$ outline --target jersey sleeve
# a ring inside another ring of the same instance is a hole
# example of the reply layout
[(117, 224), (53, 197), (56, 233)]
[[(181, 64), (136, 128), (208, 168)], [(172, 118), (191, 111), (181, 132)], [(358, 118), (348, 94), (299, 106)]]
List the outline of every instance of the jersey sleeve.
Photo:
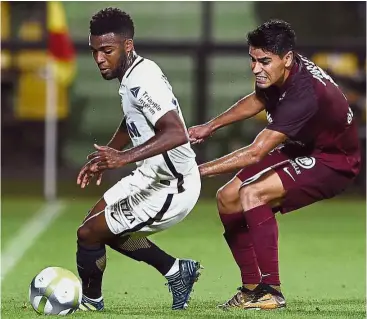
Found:
[(151, 76), (138, 82), (129, 89), (129, 93), (135, 107), (142, 111), (144, 115), (151, 124), (155, 126), (156, 122), (168, 112), (172, 110), (177, 110), (177, 101), (167, 80), (163, 74), (155, 76)]
[(318, 102), (313, 88), (309, 86), (298, 89), (290, 89), (279, 103), (273, 115), (272, 113), (272, 122), (268, 124), (267, 129), (268, 129), (280, 132), (291, 138), (296, 139), (300, 130), (307, 126), (307, 124), (311, 118), (315, 115), (318, 110)]

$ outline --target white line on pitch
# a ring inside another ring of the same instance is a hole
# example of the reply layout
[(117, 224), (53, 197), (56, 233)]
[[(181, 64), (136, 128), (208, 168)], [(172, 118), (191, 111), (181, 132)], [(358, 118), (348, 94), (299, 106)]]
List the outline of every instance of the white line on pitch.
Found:
[(4, 249), (1, 254), (1, 283), (6, 276), (16, 265), (28, 249), (32, 246), (36, 239), (37, 239), (65, 208), (65, 204), (59, 201), (44, 204), (36, 214), (25, 224), (23, 226)]

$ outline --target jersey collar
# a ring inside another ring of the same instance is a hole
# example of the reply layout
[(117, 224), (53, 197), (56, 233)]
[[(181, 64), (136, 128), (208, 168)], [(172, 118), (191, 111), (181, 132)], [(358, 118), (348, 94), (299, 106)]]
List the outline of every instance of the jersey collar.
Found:
[(127, 76), (128, 76), (133, 68), (144, 59), (141, 56), (137, 55), (137, 56), (133, 63), (126, 71), (124, 75), (120, 84), (119, 91), (119, 95), (122, 96), (124, 95), (126, 83)]
[(141, 56), (137, 55), (137, 56), (133, 63), (126, 71), (122, 80), (123, 83), (127, 78), (133, 68), (139, 63), (140, 63), (143, 58)]

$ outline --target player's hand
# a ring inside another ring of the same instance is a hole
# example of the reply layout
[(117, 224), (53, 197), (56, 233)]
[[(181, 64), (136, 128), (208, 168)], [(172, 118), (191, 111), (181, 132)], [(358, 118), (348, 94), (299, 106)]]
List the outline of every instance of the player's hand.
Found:
[(90, 159), (90, 164), (93, 165), (97, 165), (98, 170), (113, 169), (121, 167), (125, 165), (125, 162), (123, 158), (123, 153), (107, 146), (100, 146), (94, 143), (94, 147), (98, 150), (88, 155), (88, 159)]
[(206, 138), (212, 135), (212, 130), (209, 125), (205, 124), (200, 125), (194, 126), (188, 129), (189, 139), (192, 145), (193, 144), (197, 144), (203, 142), (205, 138)]
[(82, 168), (78, 175), (77, 180), (77, 184), (81, 186), (81, 188), (85, 188), (90, 182), (93, 178), (97, 178), (96, 184), (100, 186), (103, 174), (103, 171), (98, 169), (98, 165), (87, 162)]

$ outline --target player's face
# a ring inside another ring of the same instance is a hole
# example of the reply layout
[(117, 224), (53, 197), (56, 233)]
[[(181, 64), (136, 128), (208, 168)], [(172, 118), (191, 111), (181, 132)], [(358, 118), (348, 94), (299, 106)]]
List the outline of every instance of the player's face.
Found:
[(287, 70), (290, 68), (292, 60), (292, 52), (287, 53), (283, 58), (279, 56), (270, 52), (264, 51), (262, 49), (256, 48), (250, 46), (249, 53), (251, 61), (251, 67), (254, 74), (256, 78), (256, 85), (261, 88), (267, 88), (273, 85), (280, 86), (284, 83)]
[(98, 36), (90, 35), (89, 40), (89, 45), (92, 52), (93, 57), (99, 69), (101, 74), (104, 79), (109, 80), (122, 77), (121, 76), (122, 71), (125, 64), (126, 58), (127, 53), (125, 49), (126, 45), (126, 39), (125, 39), (119, 35), (112, 33), (102, 35)]

